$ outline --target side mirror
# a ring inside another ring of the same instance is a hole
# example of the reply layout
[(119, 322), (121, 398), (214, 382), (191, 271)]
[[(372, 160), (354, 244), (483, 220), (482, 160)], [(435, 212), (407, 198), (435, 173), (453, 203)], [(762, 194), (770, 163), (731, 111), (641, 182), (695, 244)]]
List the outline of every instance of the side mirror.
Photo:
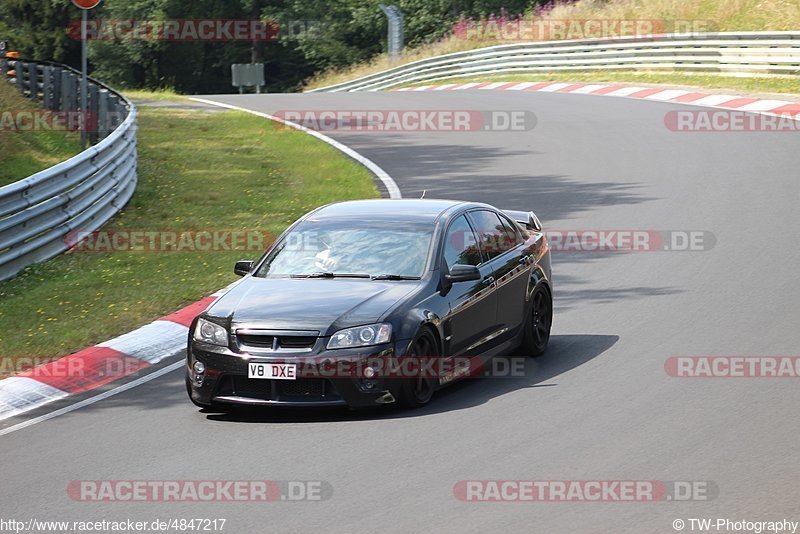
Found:
[(254, 261), (237, 261), (234, 268), (234, 273), (239, 276), (245, 276), (251, 272), (254, 265)]
[(451, 268), (449, 273), (445, 274), (445, 280), (450, 284), (458, 282), (471, 281), (476, 281), (481, 279), (481, 274), (478, 267), (470, 265), (456, 265)]

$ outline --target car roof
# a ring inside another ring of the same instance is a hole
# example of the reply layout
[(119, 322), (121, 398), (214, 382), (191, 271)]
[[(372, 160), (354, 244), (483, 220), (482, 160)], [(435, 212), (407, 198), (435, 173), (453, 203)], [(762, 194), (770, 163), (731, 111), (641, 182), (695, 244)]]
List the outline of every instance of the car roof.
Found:
[(471, 204), (463, 201), (436, 199), (376, 199), (372, 200), (361, 200), (336, 203), (325, 206), (311, 213), (307, 219), (312, 220), (322, 220), (340, 218), (350, 218), (382, 220), (415, 221), (435, 221), (439, 216), (455, 207)]

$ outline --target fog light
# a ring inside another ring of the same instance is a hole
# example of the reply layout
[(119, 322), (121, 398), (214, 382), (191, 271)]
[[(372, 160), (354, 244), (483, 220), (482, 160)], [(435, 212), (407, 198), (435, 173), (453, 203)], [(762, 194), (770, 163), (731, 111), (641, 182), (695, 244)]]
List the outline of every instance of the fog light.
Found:
[(365, 380), (363, 383), (365, 388), (368, 389), (372, 389), (375, 385), (371, 380)]
[(205, 367), (203, 363), (197, 360), (194, 364), (193, 368), (195, 373), (201, 375), (205, 372)]
[(372, 367), (366, 367), (364, 370), (364, 377), (370, 379), (374, 377), (375, 377), (376, 373), (375, 369)]

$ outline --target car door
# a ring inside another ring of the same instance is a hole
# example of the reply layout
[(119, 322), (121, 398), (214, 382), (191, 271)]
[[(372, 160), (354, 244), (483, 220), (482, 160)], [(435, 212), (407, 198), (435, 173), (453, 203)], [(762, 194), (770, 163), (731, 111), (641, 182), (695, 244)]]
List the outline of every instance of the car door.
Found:
[(448, 270), (455, 265), (475, 265), (481, 270), (481, 278), (476, 281), (454, 282), (446, 295), (449, 301), (450, 311), (443, 323), (445, 338), (445, 353), (452, 356), (477, 356), (487, 349), (496, 330), (497, 296), (495, 290), (493, 267), (484, 262), (475, 234), (466, 216), (462, 214), (452, 220), (446, 232), (442, 256), (442, 268)]
[(524, 325), (526, 306), (526, 296), (528, 289), (530, 275), (533, 265), (528, 255), (521, 246), (524, 241), (515, 224), (501, 213), (498, 216), (503, 227), (499, 245), (503, 253), (497, 258), (501, 262), (494, 274), (497, 280), (498, 306), (498, 322), (507, 329), (504, 339), (512, 337), (518, 333), (518, 329)]
[(523, 241), (514, 224), (502, 215), (490, 210), (477, 210), (470, 212), (469, 216), (480, 243), (483, 257), (488, 260), (496, 284), (497, 304), (497, 328), (495, 344), (498, 344), (515, 336), (523, 322), (525, 314), (525, 301), (530, 265), (525, 262), (519, 246)]

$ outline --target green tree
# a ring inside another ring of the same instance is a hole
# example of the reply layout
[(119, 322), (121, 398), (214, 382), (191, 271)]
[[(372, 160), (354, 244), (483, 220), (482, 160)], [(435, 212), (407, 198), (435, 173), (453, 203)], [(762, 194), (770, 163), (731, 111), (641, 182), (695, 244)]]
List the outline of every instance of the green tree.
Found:
[(0, 38), (9, 40), (12, 47), (20, 52), (25, 58), (46, 59), (65, 63), (76, 64), (80, 61), (80, 43), (69, 36), (67, 30), (71, 23), (80, 18), (80, 10), (73, 6), (71, 2), (63, 0), (3, 0), (0, 10), (0, 28), (3, 32)]
[[(294, 90), (309, 76), (324, 69), (341, 67), (366, 60), (386, 49), (387, 20), (378, 7), (381, 0), (105, 0), (101, 6), (91, 11), (90, 16), (97, 20), (234, 19), (269, 19), (277, 21), (281, 30), (280, 38), (267, 42), (170, 42), (161, 40), (95, 41), (90, 42), (90, 65), (93, 75), (114, 86), (154, 88), (169, 87), (185, 93), (231, 92), (230, 67), (232, 63), (265, 62), (268, 91)], [(68, 28), (79, 20), (80, 12), (67, 0), (3, 0), (0, 16), (0, 38), (8, 38), (26, 57), (55, 60), (78, 66), (80, 59), (80, 44), (75, 30), (69, 35)], [(477, 17), (500, 13), (502, 8), (513, 15), (529, 9), (537, 2), (531, 0), (383, 0), (398, 5), (406, 16), (406, 43), (412, 46), (438, 38), (450, 31), (460, 16)]]

